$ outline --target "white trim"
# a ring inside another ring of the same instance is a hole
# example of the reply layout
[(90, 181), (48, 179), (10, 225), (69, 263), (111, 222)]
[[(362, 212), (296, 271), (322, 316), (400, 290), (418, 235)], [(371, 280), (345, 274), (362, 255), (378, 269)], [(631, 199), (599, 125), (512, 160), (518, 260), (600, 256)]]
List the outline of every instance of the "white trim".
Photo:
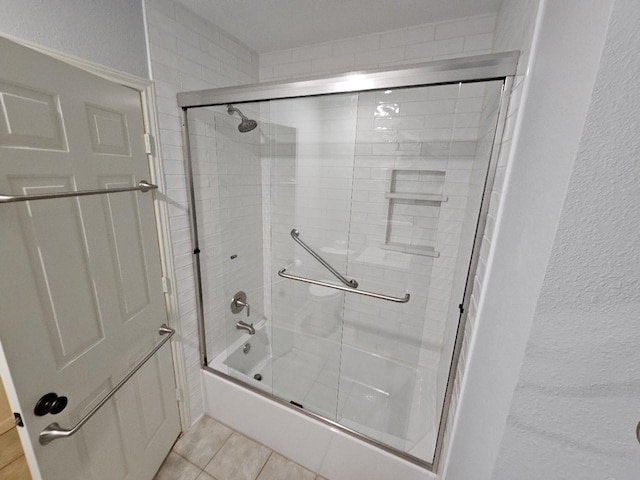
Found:
[[(155, 203), (157, 227), (163, 276), (169, 279), (170, 291), (165, 296), (169, 325), (176, 330), (177, 335), (180, 340), (172, 342), (173, 359), (176, 387), (184, 392), (188, 391), (186, 380), (186, 367), (184, 361), (179, 308), (179, 302), (176, 288), (177, 282), (174, 263), (173, 246), (171, 239), (170, 217), (168, 211), (168, 205), (166, 201), (160, 201), (161, 197), (165, 199), (166, 185), (160, 146), (158, 116), (157, 117), (155, 86), (154, 82), (149, 82), (146, 88), (141, 92), (142, 104), (145, 115), (145, 131), (152, 136), (152, 152), (149, 156), (150, 162), (151, 182), (159, 186), (155, 196)], [(178, 402), (182, 429), (186, 430), (191, 424), (190, 408), (188, 395), (183, 395)]]
[[(165, 197), (166, 185), (159, 141), (159, 128), (156, 104), (155, 86), (152, 80), (139, 77), (112, 69), (74, 56), (32, 43), (0, 32), (1, 37), (32, 49), (80, 69), (115, 83), (140, 91), (145, 131), (153, 137), (153, 153), (148, 155), (151, 181), (158, 186), (154, 198), (154, 205), (161, 261), (162, 275), (169, 278), (171, 286), (177, 285), (173, 256), (173, 251), (170, 232), (170, 224), (167, 201), (162, 201)], [(176, 387), (187, 392), (186, 373), (182, 344), (181, 325), (179, 321), (179, 306), (176, 288), (165, 296), (168, 324), (176, 330), (176, 338), (180, 340), (171, 342)], [(189, 398), (185, 395), (183, 400), (178, 402), (181, 424), (183, 431), (191, 425)]]

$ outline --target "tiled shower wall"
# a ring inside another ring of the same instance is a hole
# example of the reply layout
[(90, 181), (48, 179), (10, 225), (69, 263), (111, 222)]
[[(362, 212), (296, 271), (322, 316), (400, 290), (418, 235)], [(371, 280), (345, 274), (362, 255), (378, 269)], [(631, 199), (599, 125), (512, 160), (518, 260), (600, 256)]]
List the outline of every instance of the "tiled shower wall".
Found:
[[(179, 111), (175, 102), (175, 94), (180, 91), (254, 82), (258, 80), (257, 55), (217, 27), (200, 19), (178, 4), (168, 0), (146, 0), (153, 73), (157, 88), (163, 153), (170, 197), (173, 202), (171, 215), (180, 302), (182, 328), (188, 374), (189, 394), (194, 418), (202, 411), (198, 375), (198, 359), (190, 243), (186, 205), (186, 194), (181, 149)], [(435, 59), (491, 52), (496, 16), (484, 16), (437, 24), (428, 25), (266, 54), (260, 57), (260, 80), (283, 79), (310, 74), (321, 74), (365, 68), (413, 63)]]
[(259, 75), (260, 81), (281, 80), (304, 76), (329, 74), (371, 68), (394, 66), (462, 56), (478, 55), (492, 52), (496, 15), (486, 15), (466, 18), (454, 21), (427, 24), (342, 40), (261, 54)]
[[(332, 282), (336, 279), (291, 239), (290, 232), (292, 228), (298, 229), (300, 238), (323, 256), (340, 272), (346, 272), (346, 247), (348, 239), (356, 125), (357, 95), (337, 95), (328, 97), (315, 97), (270, 102), (268, 116), (264, 119), (271, 128), (270, 142), (263, 150), (263, 161), (266, 169), (270, 171), (270, 184), (265, 185), (266, 221), (271, 225), (271, 259), (273, 272), (285, 267), (293, 274)], [(341, 313), (332, 311), (332, 306), (342, 308), (343, 294), (339, 293), (322, 297), (312, 294), (329, 292), (309, 288), (308, 284), (282, 279), (274, 275), (267, 282), (274, 283), (272, 303), (272, 321), (279, 327), (319, 334), (323, 332), (337, 342), (339, 338), (333, 338), (341, 325)]]
[[(504, 42), (505, 30), (510, 25), (517, 25), (513, 34), (520, 28), (525, 31), (531, 16), (519, 20), (512, 5), (508, 5), (500, 13), (501, 28), (498, 37), (501, 44), (494, 49), (496, 16), (482, 16), (438, 24), (424, 25), (395, 31), (260, 55), (260, 81), (284, 80), (307, 75), (335, 73), (363, 68), (370, 68), (400, 65), (439, 59), (519, 49), (519, 44)], [(420, 338), (423, 347), (419, 350), (417, 363), (424, 366), (437, 364), (440, 353), (439, 348), (443, 343), (447, 351), (455, 337), (455, 328), (444, 329), (446, 316), (457, 316), (457, 299), (446, 297), (447, 284), (450, 284), (453, 268), (446, 273), (437, 267), (432, 275), (443, 288), (436, 286), (429, 290), (434, 298), (429, 300), (434, 309), (435, 322), (428, 322), (420, 334), (421, 325), (404, 324), (396, 332), (406, 338)], [(378, 349), (388, 350), (393, 343), (381, 341), (385, 336), (379, 334), (390, 327), (381, 320), (373, 331), (358, 324), (360, 315), (364, 317), (377, 309), (365, 307), (360, 313), (357, 306), (345, 319), (345, 340), (353, 344), (364, 346), (363, 338), (378, 345)], [(373, 180), (385, 185), (388, 179), (377, 169), (379, 162), (367, 174), (375, 178), (354, 179), (354, 185), (364, 180)], [(441, 391), (446, 387), (447, 366), (444, 361), (438, 368), (437, 390)], [(356, 163), (366, 169), (366, 154), (373, 153), (356, 147)], [(368, 193), (355, 189), (354, 194), (354, 210), (358, 209), (358, 196), (368, 201)], [(400, 358), (416, 358), (415, 347), (399, 353)], [(399, 147), (395, 145), (377, 145), (376, 154), (387, 148), (387, 155)], [(499, 186), (492, 196), (492, 213), (494, 214), (499, 196)], [(484, 268), (489, 244), (485, 242), (480, 268)], [(501, 184), (504, 173), (504, 163), (498, 170), (497, 186)], [(360, 218), (366, 217), (367, 212), (356, 212), (353, 219), (356, 224)], [(482, 111), (482, 99), (476, 98), (476, 114)], [(434, 259), (422, 257), (419, 261), (432, 264)], [(350, 272), (357, 271), (358, 266), (350, 264)], [(481, 138), (487, 139), (484, 132), (477, 132)], [(425, 282), (421, 287), (429, 287), (430, 282)], [(356, 175), (365, 175), (363, 168)], [(493, 228), (490, 218), (488, 229)], [(486, 117), (487, 109), (481, 117)], [(476, 300), (479, 293), (477, 285)], [(415, 104), (423, 109), (424, 105)], [(374, 212), (368, 212), (373, 218)], [(457, 322), (451, 322), (454, 328)], [(466, 228), (465, 236), (470, 229)]]
[[(331, 322), (343, 324), (343, 343), (409, 365), (448, 372), (448, 357), (440, 363), (444, 329), (448, 319), (455, 325), (461, 292), (451, 295), (455, 269), (467, 271), (456, 263), (462, 233), (472, 240), (486, 163), (476, 157), (488, 158), (488, 148), (477, 150), (479, 135), (488, 135), (496, 123), (488, 117), (488, 126), (480, 125), (486, 93), (495, 99), (500, 86), (494, 83), (490, 92), (484, 84), (454, 85), (271, 102), (271, 113), (262, 119), (274, 129), (273, 143), (262, 155), (271, 173), (270, 206), (274, 271), (285, 266), (300, 276), (336, 281), (288, 236), (292, 227), (299, 229), (301, 238), (324, 256), (336, 269), (359, 281), (361, 289), (402, 297), (407, 290), (413, 296), (408, 304), (396, 304), (354, 295), (323, 295), (329, 293), (274, 276), (273, 321), (290, 329), (319, 332)], [(447, 201), (388, 200), (387, 195), (393, 189), (447, 196)], [(388, 251), (387, 246), (398, 248), (398, 242), (405, 242), (409, 252)], [(426, 250), (424, 255), (410, 253), (413, 241), (416, 250)], [(455, 318), (450, 319), (452, 304)], [(292, 265), (297, 258), (301, 265)]]
[[(349, 247), (358, 252), (349, 262), (349, 270), (372, 289), (402, 296), (406, 290), (412, 295), (409, 303), (400, 305), (351, 296), (346, 299), (344, 338), (347, 343), (389, 358), (433, 370), (441, 363), (442, 338), (449, 308), (455, 264), (468, 202), (472, 167), (481, 161), (475, 157), (481, 118), (480, 113), (486, 91), (485, 85), (479, 83), (364, 93), (360, 95), (354, 178), (354, 187)], [(403, 192), (429, 193), (446, 197), (446, 202), (386, 199), (392, 189)], [(404, 187), (392, 186), (393, 175), (404, 179)], [(388, 251), (391, 247), (400, 249), (403, 253)], [(471, 217), (471, 231), (476, 226)]]
[(146, 0), (145, 4), (148, 27), (152, 76), (155, 80), (163, 162), (166, 179), (175, 264), (178, 284), (174, 288), (177, 292), (179, 303), (181, 336), (186, 368), (189, 405), (192, 420), (197, 419), (203, 412), (197, 332), (195, 294), (187, 201), (186, 181), (182, 150), (180, 110), (176, 98), (177, 92), (257, 82), (258, 78), (258, 55), (216, 26), (199, 18), (180, 4), (171, 0)]
[[(237, 320), (246, 320), (251, 323), (256, 323), (265, 318), (264, 313), (263, 264), (262, 174), (259, 155), (260, 147), (260, 129), (241, 133), (237, 128), (240, 122), (237, 114), (229, 115), (224, 106), (189, 110), (188, 116), (197, 213), (206, 339), (209, 358), (216, 356), (244, 333), (235, 327)], [(230, 309), (231, 300), (238, 291), (245, 291), (251, 310), (251, 318), (245, 318), (247, 310), (232, 315)], [(243, 106), (244, 113), (253, 116), (253, 112)]]

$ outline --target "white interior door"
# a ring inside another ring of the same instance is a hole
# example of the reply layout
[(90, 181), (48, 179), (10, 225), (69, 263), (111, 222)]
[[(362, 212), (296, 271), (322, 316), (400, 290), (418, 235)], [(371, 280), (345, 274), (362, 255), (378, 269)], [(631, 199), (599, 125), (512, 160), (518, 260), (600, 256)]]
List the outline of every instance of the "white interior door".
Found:
[[(30, 442), (43, 479), (151, 479), (180, 431), (170, 347), (165, 345), (76, 435), (42, 446), (37, 435), (53, 421), (70, 429), (161, 339), (157, 328), (166, 321), (152, 193), (130, 192), (4, 204), (0, 204), (0, 340), (17, 398), (24, 425), (21, 438)], [(128, 186), (149, 178), (140, 93), (110, 82), (4, 39), (0, 39), (0, 193), (19, 195)], [(39, 398), (50, 391), (68, 397), (68, 407), (58, 415), (35, 416), (33, 410)]]

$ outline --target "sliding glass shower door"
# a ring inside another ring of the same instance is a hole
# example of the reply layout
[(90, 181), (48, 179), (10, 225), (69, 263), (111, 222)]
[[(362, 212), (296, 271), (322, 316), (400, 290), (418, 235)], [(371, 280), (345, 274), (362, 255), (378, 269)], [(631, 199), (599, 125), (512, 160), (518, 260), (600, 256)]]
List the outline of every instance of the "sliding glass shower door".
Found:
[(355, 432), (390, 449), (429, 463), (433, 461), (461, 311), (494, 141), (503, 80), (368, 91), (193, 108), (188, 113), (198, 215), (208, 367)]
[(290, 275), (343, 285), (348, 282), (349, 230), (350, 226), (358, 94), (340, 95), (269, 101), (270, 133), (268, 155), (264, 157), (266, 169), (271, 173), (268, 208), (265, 213), (270, 218), (272, 351), (273, 355), (272, 369), (274, 394), (298, 406), (336, 421), (345, 292), (313, 284), (289, 280), (278, 275)]

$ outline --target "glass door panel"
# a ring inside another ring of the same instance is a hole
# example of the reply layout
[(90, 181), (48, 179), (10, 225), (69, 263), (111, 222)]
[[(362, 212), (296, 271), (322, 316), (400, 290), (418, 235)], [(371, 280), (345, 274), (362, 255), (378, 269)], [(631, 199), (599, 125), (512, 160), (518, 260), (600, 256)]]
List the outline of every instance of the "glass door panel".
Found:
[(343, 276), (350, 278), (347, 264), (357, 106), (357, 95), (348, 94), (272, 101), (268, 104), (270, 133), (266, 144), (269, 148), (270, 202), (271, 273), (272, 279), (271, 311), (273, 338), (273, 392), (282, 398), (331, 419), (336, 419), (341, 337), (345, 292), (277, 276), (284, 267), (286, 274), (341, 285), (338, 279), (298, 242), (304, 243)]
[[(489, 81), (266, 101), (193, 109), (188, 112), (196, 198), (209, 366), (376, 440), (432, 463), (460, 314), (493, 145), (503, 81)], [(354, 279), (358, 289), (401, 298), (410, 293), (409, 302), (399, 303), (320, 286), (315, 281), (344, 286)], [(189, 239), (184, 237), (184, 255), (191, 255)], [(185, 305), (183, 313), (195, 316), (195, 306)], [(333, 268), (338, 276), (320, 262), (315, 254)]]
[[(272, 392), (269, 370), (271, 354), (269, 326), (265, 312), (263, 201), (261, 142), (264, 126), (252, 119), (258, 119), (259, 103), (249, 103), (235, 106), (218, 106), (188, 110), (188, 116), (199, 235), (204, 314), (209, 367), (262, 389)], [(249, 307), (234, 302), (238, 298)]]
[(393, 303), (351, 294), (345, 295), (345, 304), (338, 407), (338, 421), (345, 426), (427, 461), (432, 461), (459, 315), (458, 306), (462, 301), (496, 125), (502, 81), (496, 81), (366, 92), (359, 95), (352, 209), (349, 237), (347, 270), (361, 283), (359, 288), (402, 297), (407, 291), (411, 295), (409, 303)]

